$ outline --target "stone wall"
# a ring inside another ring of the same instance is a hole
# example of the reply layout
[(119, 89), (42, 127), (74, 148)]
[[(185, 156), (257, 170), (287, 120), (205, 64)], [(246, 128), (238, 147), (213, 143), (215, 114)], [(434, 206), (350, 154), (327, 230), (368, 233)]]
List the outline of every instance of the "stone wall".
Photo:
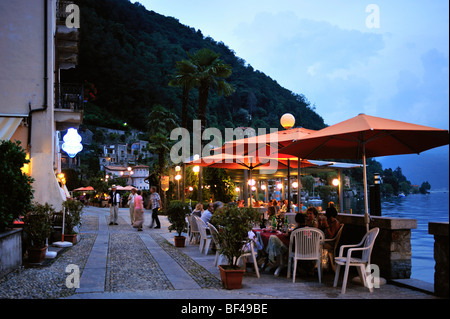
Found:
[[(381, 276), (387, 279), (409, 279), (411, 275), (411, 229), (417, 228), (417, 220), (410, 219), (373, 216), (369, 225), (370, 229), (375, 227), (379, 227), (380, 231), (374, 245), (371, 258), (371, 263), (377, 265), (380, 269)], [(364, 223), (364, 218), (362, 215), (342, 214), (338, 214), (338, 220), (345, 224), (339, 245), (346, 244), (355, 244), (359, 243), (366, 232), (366, 227)], [(339, 250), (335, 251), (338, 255)]]
[(15, 229), (1, 233), (0, 234), (0, 278), (22, 265), (22, 229)]
[(435, 241), (434, 246), (435, 271), (434, 278), (434, 289), (436, 295), (448, 298), (449, 296), (449, 223), (441, 223), (429, 222), (429, 234), (435, 235), (434, 236)]

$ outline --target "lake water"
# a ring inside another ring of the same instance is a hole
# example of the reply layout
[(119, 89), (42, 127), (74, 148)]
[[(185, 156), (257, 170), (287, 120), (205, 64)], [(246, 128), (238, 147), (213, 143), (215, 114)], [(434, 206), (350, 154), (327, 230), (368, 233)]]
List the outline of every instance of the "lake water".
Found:
[[(381, 208), (382, 206), (382, 216), (404, 218), (411, 218), (417, 220), (417, 229), (411, 229), (412, 263), (411, 278), (422, 280), (427, 282), (434, 283), (434, 271), (435, 263), (433, 254), (434, 252), (434, 236), (428, 233), (428, 222), (449, 222), (449, 192), (432, 192), (424, 196), (423, 194), (409, 195), (405, 197), (394, 197), (386, 199), (382, 199)], [(363, 212), (364, 206), (363, 200), (352, 200), (351, 204), (347, 198), (344, 207), (347, 211), (350, 205), (354, 214)]]

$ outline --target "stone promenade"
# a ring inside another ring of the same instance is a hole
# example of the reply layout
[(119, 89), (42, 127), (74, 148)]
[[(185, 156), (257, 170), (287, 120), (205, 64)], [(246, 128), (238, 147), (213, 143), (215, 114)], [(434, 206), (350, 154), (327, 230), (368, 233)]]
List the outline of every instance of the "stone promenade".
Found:
[[(219, 270), (214, 265), (214, 253), (206, 255), (200, 253), (197, 245), (188, 245), (184, 248), (174, 248), (173, 243), (174, 234), (168, 231), (169, 224), (166, 217), (160, 215), (161, 229), (149, 229), (150, 211), (145, 211), (144, 231), (139, 232), (131, 227), (128, 208), (119, 209), (119, 225), (109, 226), (109, 208), (86, 207), (84, 211), (81, 230), (81, 240), (74, 246), (61, 252), (56, 258), (43, 267), (23, 268), (0, 279), (0, 298), (23, 299), (56, 299), (60, 298), (81, 299), (273, 299), (437, 299), (432, 295), (388, 283), (370, 293), (367, 288), (349, 282), (346, 295), (340, 294), (340, 285), (332, 288), (334, 276), (331, 272), (325, 273), (320, 284), (316, 276), (297, 276), (297, 282), (292, 284), (292, 279), (287, 279), (285, 273), (276, 278), (270, 270), (263, 271), (258, 279), (253, 269), (249, 267), (244, 277), (242, 289), (229, 291), (222, 288)], [(68, 288), (65, 281), (72, 272), (66, 270), (69, 265), (75, 265), (80, 271), (80, 288)]]

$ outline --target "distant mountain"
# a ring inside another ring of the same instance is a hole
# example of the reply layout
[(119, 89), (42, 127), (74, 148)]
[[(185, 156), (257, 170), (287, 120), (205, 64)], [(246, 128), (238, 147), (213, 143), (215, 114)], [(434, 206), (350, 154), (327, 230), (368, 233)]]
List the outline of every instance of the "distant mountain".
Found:
[[(180, 116), (181, 108), (181, 89), (167, 86), (175, 71), (175, 62), (188, 58), (187, 53), (203, 48), (208, 48), (221, 54), (221, 60), (232, 66), (233, 74), (226, 80), (235, 87), (236, 91), (231, 97), (220, 97), (214, 94), (210, 96), (208, 108), (208, 127), (217, 127), (221, 130), (226, 127), (250, 126), (256, 128), (280, 127), (279, 118), (286, 112), (292, 113), (296, 119), (296, 125), (312, 129), (319, 129), (325, 127), (323, 118), (317, 114), (303, 95), (294, 93), (282, 87), (275, 81), (262, 72), (255, 70), (223, 43), (202, 35), (201, 31), (180, 23), (177, 19), (146, 10), (144, 6), (137, 3), (133, 4), (126, 0), (79, 0), (81, 15), (79, 63), (75, 69), (65, 71), (61, 76), (63, 82), (84, 82), (91, 90), (96, 89), (95, 99), (86, 104), (84, 123), (118, 128), (124, 122), (138, 130), (146, 130), (147, 115), (155, 104), (160, 104)], [(192, 90), (189, 106), (189, 123), (196, 118), (197, 108), (197, 91)]]

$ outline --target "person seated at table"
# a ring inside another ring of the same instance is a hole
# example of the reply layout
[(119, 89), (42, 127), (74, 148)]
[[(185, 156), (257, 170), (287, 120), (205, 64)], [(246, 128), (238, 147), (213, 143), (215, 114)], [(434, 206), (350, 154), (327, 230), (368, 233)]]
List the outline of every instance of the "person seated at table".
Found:
[[(325, 215), (325, 219), (323, 216), (319, 221), (319, 229), (323, 231), (326, 239), (330, 239), (335, 237), (340, 227), (340, 223), (339, 222), (336, 218), (338, 214), (337, 209), (333, 206), (331, 206), (326, 209)], [(323, 249), (327, 249), (326, 244), (325, 244)]]
[(276, 199), (272, 199), (274, 200), (271, 202), (269, 202), (268, 213), (268, 217), (270, 221), (273, 217), (273, 216), (277, 217), (279, 212), (280, 207), (279, 209), (278, 203)]
[(294, 230), (308, 226), (306, 223), (306, 218), (305, 214), (301, 214), (299, 213), (295, 215), (295, 219), (296, 225), (294, 229), (290, 230), (289, 230), (284, 234), (288, 237), (290, 237), (291, 234)]
[(301, 202), (300, 201), (298, 208), (298, 212), (300, 213), (304, 213), (306, 211), (307, 207)]
[(283, 205), (282, 203), (281, 211), (282, 211), (286, 212), (288, 209), (288, 200), (286, 199), (284, 200), (283, 201)]
[(206, 210), (204, 210), (201, 216), (201, 219), (207, 224), (210, 220), (211, 219), (214, 212), (214, 203), (210, 202), (209, 202)]
[(312, 227), (318, 228), (318, 212), (316, 208), (312, 206), (313, 207), (309, 207), (306, 211), (306, 225)]
[(204, 212), (202, 203), (198, 203), (195, 208), (193, 212), (191, 213), (196, 216), (201, 217), (201, 216), (203, 213)]
[(253, 205), (253, 207), (258, 208), (262, 207), (261, 206), (259, 201), (255, 201)]
[(280, 264), (284, 266), (288, 256), (287, 255), (289, 245), (283, 241), (280, 237), (284, 235), (289, 240), (292, 231), (301, 228), (305, 227), (305, 214), (296, 214), (295, 217), (296, 227), (291, 231), (287, 231), (286, 233), (277, 235), (271, 235), (268, 242), (267, 246), (266, 251), (268, 255), (268, 260), (272, 265), (276, 265)]

